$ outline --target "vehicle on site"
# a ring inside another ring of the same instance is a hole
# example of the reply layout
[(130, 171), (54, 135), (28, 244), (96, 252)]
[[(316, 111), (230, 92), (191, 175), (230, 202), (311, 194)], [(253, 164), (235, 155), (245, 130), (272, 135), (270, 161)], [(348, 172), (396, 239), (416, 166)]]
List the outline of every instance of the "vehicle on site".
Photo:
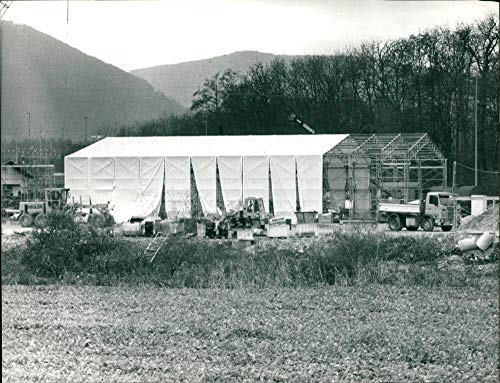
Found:
[[(46, 227), (48, 223), (48, 215), (54, 211), (60, 211), (68, 208), (67, 202), (69, 189), (65, 188), (44, 188), (44, 200), (40, 201), (26, 201), (20, 202), (18, 220), (23, 227), (29, 227), (34, 225), (38, 227)], [(73, 205), (74, 219), (76, 223), (89, 224), (95, 227), (101, 228), (113, 225), (113, 218), (109, 213), (106, 205), (94, 205), (90, 204), (89, 206), (77, 205)], [(13, 214), (13, 218), (16, 218), (17, 214)]]
[(269, 222), (270, 216), (266, 213), (263, 198), (249, 197), (244, 200), (243, 206), (239, 210), (233, 211), (223, 214), (219, 220), (206, 222), (206, 232), (208, 237), (228, 237), (228, 234), (233, 230), (248, 228), (263, 230)]
[(126, 236), (144, 236), (149, 237), (153, 236), (158, 233), (158, 228), (156, 223), (160, 221), (159, 217), (147, 217), (149, 218), (133, 216), (126, 222), (122, 223), (122, 234)]
[(75, 216), (74, 220), (77, 223), (84, 224), (88, 224), (98, 228), (102, 228), (112, 226), (114, 222), (113, 217), (109, 214), (107, 206), (103, 205), (95, 206), (92, 205), (88, 206), (84, 206), (76, 207), (74, 212)]
[(44, 188), (44, 201), (24, 201), (20, 202), (19, 207), (20, 214), (18, 220), (23, 227), (28, 227), (34, 224), (39, 227), (45, 227), (48, 222), (48, 214), (55, 210), (61, 210), (66, 206), (69, 189), (63, 188)]
[(379, 203), (377, 209), (379, 222), (387, 222), (391, 231), (401, 231), (405, 226), (407, 230), (416, 231), (420, 227), (425, 231), (433, 231), (435, 226), (440, 227), (442, 231), (449, 231), (452, 229), (456, 215), (455, 209), (457, 208), (453, 198), (453, 194), (448, 192), (428, 192), (424, 201), (415, 201), (405, 204), (393, 203), (387, 202)]

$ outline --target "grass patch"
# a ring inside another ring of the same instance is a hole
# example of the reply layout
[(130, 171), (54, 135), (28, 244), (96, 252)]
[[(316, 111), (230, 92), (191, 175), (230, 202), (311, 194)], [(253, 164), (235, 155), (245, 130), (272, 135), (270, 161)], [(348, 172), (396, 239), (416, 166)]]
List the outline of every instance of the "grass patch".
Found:
[(227, 242), (170, 237), (151, 265), (141, 257), (146, 242), (115, 237), (109, 232), (75, 224), (67, 213), (51, 214), (48, 229), (34, 232), (32, 239), (22, 249), (12, 249), (2, 253), (2, 284), (39, 284), (52, 283), (98, 285), (145, 284), (176, 288), (242, 288), (289, 287), (313, 287), (329, 285), (360, 285), (379, 284), (401, 286), (443, 286), (456, 287), (465, 286), (478, 287), (486, 285), (494, 288), (497, 284), (495, 273), (498, 269), (498, 260), (490, 265), (487, 273), (473, 265), (467, 265), (463, 262), (456, 267), (448, 267), (444, 261), (451, 256), (457, 257), (452, 243), (430, 237), (393, 237), (378, 233), (339, 232), (327, 239), (312, 241), (305, 246), (303, 242), (295, 240), (279, 242), (265, 241), (250, 249), (237, 249)]

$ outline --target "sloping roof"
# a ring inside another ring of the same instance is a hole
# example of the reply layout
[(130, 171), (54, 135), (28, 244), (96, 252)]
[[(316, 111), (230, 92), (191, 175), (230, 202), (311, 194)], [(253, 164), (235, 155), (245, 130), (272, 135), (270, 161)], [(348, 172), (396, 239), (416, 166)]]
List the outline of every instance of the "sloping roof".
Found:
[(208, 156), (253, 156), (272, 155), (276, 156), (293, 155), (322, 155), (349, 136), (345, 134), (326, 134), (324, 135), (272, 135), (250, 136), (179, 136), (157, 137), (108, 137), (97, 142), (68, 156), (72, 158), (79, 157), (161, 157), (165, 156), (174, 157), (187, 156), (191, 157)]

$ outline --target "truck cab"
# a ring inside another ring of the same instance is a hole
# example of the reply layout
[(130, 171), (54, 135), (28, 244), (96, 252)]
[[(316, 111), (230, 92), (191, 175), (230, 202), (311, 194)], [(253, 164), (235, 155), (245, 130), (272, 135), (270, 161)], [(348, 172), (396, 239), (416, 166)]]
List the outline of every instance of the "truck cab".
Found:
[(454, 213), (453, 194), (448, 192), (428, 192), (426, 198), (425, 204), (424, 217), (432, 219), (432, 226), (436, 226), (441, 227), (443, 231), (447, 231), (451, 230), (453, 223)]

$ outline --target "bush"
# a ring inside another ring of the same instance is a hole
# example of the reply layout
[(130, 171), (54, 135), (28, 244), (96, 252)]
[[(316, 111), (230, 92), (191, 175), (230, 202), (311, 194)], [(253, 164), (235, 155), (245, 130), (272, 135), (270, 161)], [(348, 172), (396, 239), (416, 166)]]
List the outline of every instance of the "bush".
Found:
[[(47, 227), (34, 232), (32, 237), (22, 255), (22, 263), (28, 271), (43, 277), (59, 277), (66, 272), (72, 272), (76, 273), (101, 267), (103, 255), (117, 250), (117, 242), (110, 232), (97, 229), (89, 225), (75, 223), (72, 214), (68, 212), (55, 212), (49, 215)], [(119, 261), (121, 257), (114, 257)]]
[(278, 242), (286, 248), (279, 248), (270, 242), (247, 250), (235, 249), (230, 242), (211, 240), (188, 240), (178, 237), (169, 237), (152, 264), (143, 259), (144, 242), (114, 237), (111, 232), (73, 223), (70, 213), (56, 213), (50, 215), (48, 228), (35, 232), (32, 239), (21, 253), (20, 260), (1, 258), (8, 270), (2, 270), (2, 281), (14, 281), (18, 283), (43, 283), (61, 280), (65, 283), (79, 283), (95, 285), (111, 285), (120, 283), (137, 284), (152, 284), (160, 286), (184, 288), (299, 287), (311, 287), (327, 285), (337, 285), (384, 284), (406, 286), (454, 286), (477, 285), (478, 278), (464, 269), (449, 270), (436, 267), (444, 255), (451, 252), (452, 247), (432, 238), (392, 237), (377, 233), (341, 232), (325, 240), (314, 241), (306, 248), (300, 248), (301, 242)]

